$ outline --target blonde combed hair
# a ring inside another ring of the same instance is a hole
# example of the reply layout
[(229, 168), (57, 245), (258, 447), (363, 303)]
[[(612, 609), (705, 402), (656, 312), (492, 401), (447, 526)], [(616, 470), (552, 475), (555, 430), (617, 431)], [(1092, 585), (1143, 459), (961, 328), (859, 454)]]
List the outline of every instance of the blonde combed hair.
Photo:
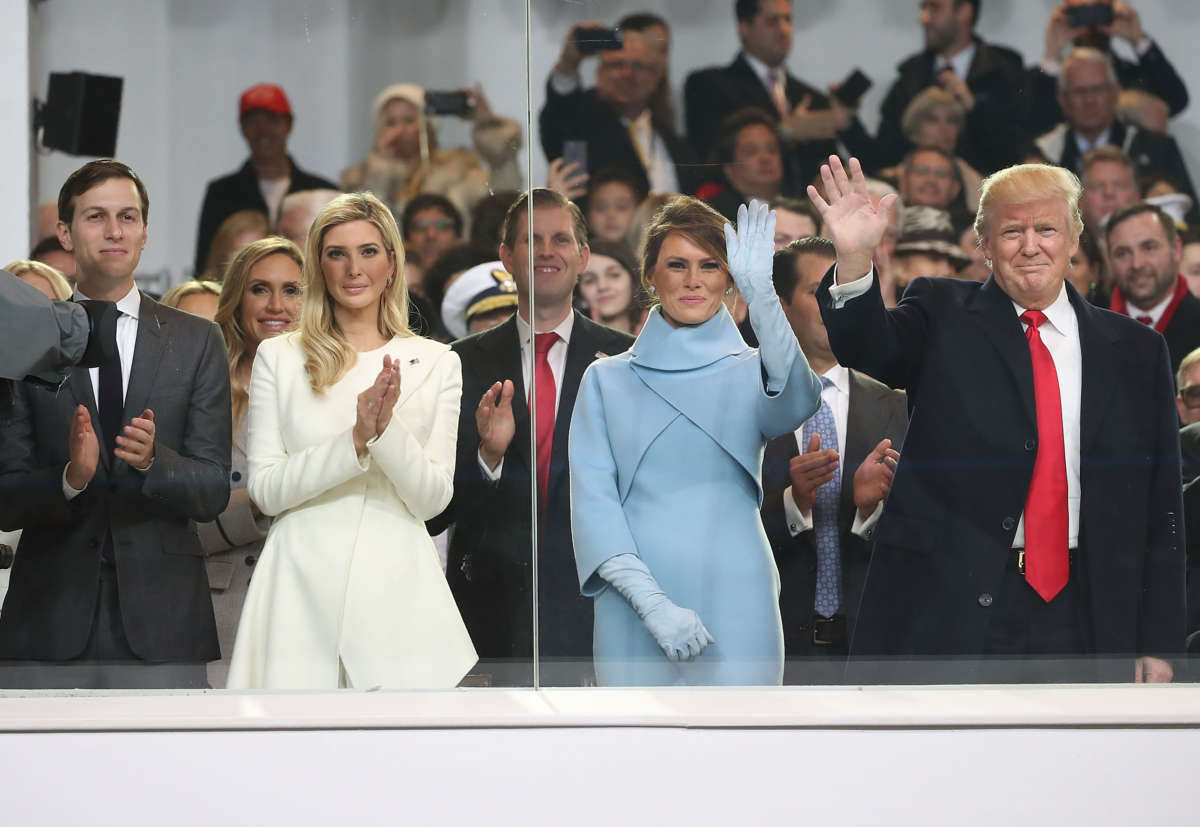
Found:
[(298, 268), (303, 268), (303, 257), (299, 248), (291, 241), (281, 237), (269, 237), (251, 243), (239, 250), (225, 269), (217, 308), (214, 320), (221, 332), (226, 348), (231, 386), (232, 419), (235, 428), (248, 408), (248, 390), (240, 380), (240, 370), (254, 358), (246, 344), (247, 335), (242, 325), (241, 312), (246, 286), (250, 273), (257, 264), (273, 255), (283, 255), (295, 262)]
[(42, 262), (31, 260), (16, 260), (3, 268), (13, 275), (20, 278), (26, 275), (33, 275), (40, 276), (48, 282), (57, 300), (62, 301), (69, 300), (73, 294), (70, 284), (62, 274), (55, 268)]
[(324, 207), (310, 229), (304, 258), (303, 277), (304, 293), (299, 326), (299, 341), (305, 356), (305, 366), (313, 391), (319, 394), (342, 378), (357, 358), (357, 352), (349, 343), (334, 316), (334, 301), (327, 291), (321, 262), (325, 238), (330, 228), (355, 221), (367, 221), (379, 231), (383, 245), (392, 259), (392, 273), (381, 297), (378, 318), (378, 332), (386, 338), (412, 336), (408, 326), (408, 294), (404, 271), (404, 249), (401, 235), (391, 211), (370, 192), (342, 194)]
[(1026, 204), (1043, 199), (1060, 198), (1065, 206), (1073, 239), (1078, 238), (1084, 226), (1079, 204), (1083, 186), (1075, 174), (1064, 168), (1042, 164), (1021, 164), (1001, 170), (987, 177), (983, 182), (974, 227), (979, 238), (984, 238), (992, 214), (998, 204)]
[(194, 295), (209, 294), (220, 297), (221, 286), (218, 282), (209, 280), (189, 280), (171, 287), (162, 297), (158, 303), (174, 308), (178, 308), (179, 304), (186, 298)]

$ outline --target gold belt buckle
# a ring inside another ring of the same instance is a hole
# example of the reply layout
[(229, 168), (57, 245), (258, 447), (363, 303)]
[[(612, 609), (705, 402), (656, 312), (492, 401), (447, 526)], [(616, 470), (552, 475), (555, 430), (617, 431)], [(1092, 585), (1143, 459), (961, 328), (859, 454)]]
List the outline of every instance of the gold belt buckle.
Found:
[(1021, 574), (1025, 574), (1025, 549), (1018, 549), (1017, 560), (1018, 569)]

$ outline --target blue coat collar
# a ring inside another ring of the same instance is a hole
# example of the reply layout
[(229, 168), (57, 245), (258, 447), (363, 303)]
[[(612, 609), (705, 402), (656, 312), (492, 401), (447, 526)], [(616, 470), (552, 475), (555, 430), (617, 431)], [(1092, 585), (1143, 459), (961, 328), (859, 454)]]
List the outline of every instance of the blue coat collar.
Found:
[(714, 316), (700, 325), (674, 328), (662, 316), (661, 307), (655, 306), (650, 312), (643, 328), (630, 351), (632, 362), (636, 367), (664, 371), (686, 371), (707, 366), (726, 357), (742, 354), (749, 350), (727, 309), (723, 305)]

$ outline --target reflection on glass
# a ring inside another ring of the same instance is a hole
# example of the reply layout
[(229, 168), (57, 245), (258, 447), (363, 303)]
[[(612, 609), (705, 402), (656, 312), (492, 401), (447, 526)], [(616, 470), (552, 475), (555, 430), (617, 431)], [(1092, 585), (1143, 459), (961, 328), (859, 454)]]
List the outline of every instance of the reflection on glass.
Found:
[[(1063, 286), (1071, 257), (1043, 252), (1001, 262), (990, 252), (1005, 239), (980, 207), (980, 259), (973, 263), (960, 249), (984, 190), (981, 179), (1023, 159), (1025, 143), (1064, 118), (1042, 73), (1027, 74), (1017, 53), (979, 38), (973, 3), (928, 3), (910, 17), (926, 48), (894, 70), (899, 55), (862, 50), (826, 77), (797, 78), (797, 44), (817, 49), (820, 34), (856, 28), (849, 6), (817, 10), (796, 28), (788, 0), (758, 0), (679, 19), (640, 12), (617, 22), (535, 17), (532, 67), (544, 67), (538, 130), (551, 186), (582, 202), (595, 252), (578, 291), (578, 306), (598, 322), (627, 330), (618, 278), (622, 237), (653, 253), (640, 274), (652, 284), (663, 262), (650, 237), (675, 194), (696, 195), (734, 224), (738, 207), (755, 197), (778, 211), (774, 283), (788, 332), (821, 380), (817, 413), (765, 443), (761, 519), (777, 566), (785, 683), (1170, 680), (1184, 645), (1183, 511), (1177, 477), (1174, 384), (1150, 337), (1102, 317)], [(711, 500), (686, 495), (707, 481), (707, 447), (735, 458), (747, 433), (730, 425), (747, 396), (712, 392), (697, 412), (670, 396), (680, 418), (665, 426), (654, 417), (661, 377), (642, 360), (671, 309), (663, 293), (628, 355), (598, 363), (585, 378), (573, 424), (571, 467), (576, 552), (585, 593), (596, 594), (595, 662), (599, 683), (775, 682), (774, 675), (722, 668), (724, 656), (752, 658), (712, 627), (722, 622), (720, 602), (747, 585), (709, 561), (711, 543), (751, 568), (759, 545), (725, 538), (740, 523), (726, 511), (715, 528)], [(1094, 302), (1117, 286), (1113, 307), (1165, 331), (1172, 369), (1200, 342), (1200, 330), (1186, 300), (1171, 215), (1147, 211), (1123, 218), (1085, 258), (1102, 264), (1092, 278), (1076, 278)], [(844, 238), (808, 199), (807, 184), (831, 203), (850, 196), (850, 186), (818, 172), (832, 153), (856, 155), (869, 175), (861, 203), (880, 236), (867, 245), (858, 230)], [(1024, 179), (993, 208), (1051, 199), (1058, 227), (1034, 226), (1038, 238), (1078, 239), (1071, 184)], [(947, 291), (957, 305), (979, 311), (996, 293), (1018, 306), (987, 350), (987, 315), (956, 317), (921, 304), (921, 290)], [(842, 251), (841, 269), (871, 270), (883, 304), (865, 315), (871, 292), (837, 303), (820, 284)], [(756, 359), (771, 358), (744, 291), (734, 291), (728, 308)], [(731, 430), (680, 444), (674, 464), (659, 455), (687, 421), (702, 429), (707, 414)], [(1104, 343), (1133, 336), (1141, 370), (1122, 371)], [(1045, 310), (1044, 351), (1031, 350), (1020, 313)], [(1034, 278), (1053, 273), (1050, 301), (1031, 303), (1014, 288)], [(682, 74), (680, 131), (671, 112), (670, 43)], [(1110, 38), (1092, 37), (1075, 59), (1110, 63)], [(714, 32), (736, 36), (739, 47), (728, 64), (707, 49)], [(662, 465), (680, 473), (678, 484), (645, 485)], [(1113, 31), (1117, 39), (1141, 35), (1135, 14)], [(917, 218), (902, 213), (895, 189), (927, 211)], [(1058, 22), (1046, 31), (1059, 52), (1072, 47)], [(1186, 190), (1186, 171), (1176, 187), (1155, 180), (1153, 195)], [(734, 490), (746, 472), (731, 468), (722, 481)], [(694, 554), (684, 577), (668, 559)], [(1044, 378), (1045, 352), (1063, 389)], [(1035, 124), (1012, 115), (1030, 101)], [(1074, 318), (1054, 319), (1054, 299)], [(1078, 163), (1060, 139), (1065, 167)], [(706, 253), (726, 255), (719, 236)], [(738, 616), (749, 624), (761, 600)], [(913, 279), (905, 307), (892, 309)], [(1065, 330), (1072, 354), (1058, 353)], [(1158, 92), (1175, 100), (1170, 82)]]

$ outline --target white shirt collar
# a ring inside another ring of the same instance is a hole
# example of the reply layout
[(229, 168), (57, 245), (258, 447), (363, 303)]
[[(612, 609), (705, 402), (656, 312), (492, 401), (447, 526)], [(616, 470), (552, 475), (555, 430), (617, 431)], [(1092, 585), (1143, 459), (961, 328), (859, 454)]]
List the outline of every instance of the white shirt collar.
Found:
[[(574, 312), (570, 311), (561, 323), (553, 329), (564, 343), (569, 343), (574, 323)], [(515, 315), (519, 341), (524, 346), (528, 346), (530, 342), (531, 326), (517, 313)]]
[[(1077, 327), (1077, 319), (1069, 298), (1066, 287), (1064, 282), (1056, 299), (1046, 308), (1042, 312), (1046, 317), (1048, 322), (1062, 335), (1070, 335)], [(1028, 309), (1013, 301), (1013, 305), (1018, 315), (1022, 314)]]
[[(129, 292), (116, 302), (117, 309), (122, 313), (135, 319), (139, 318), (141, 300), (141, 296), (135, 283), (130, 289)], [(75, 298), (88, 300), (90, 298), (77, 288), (75, 292)]]
[(825, 372), (822, 376), (831, 380), (835, 388), (841, 392), (848, 395), (849, 391), (849, 372), (847, 368), (839, 364), (835, 364), (832, 368)]
[(1105, 130), (1093, 141), (1088, 141), (1077, 133), (1073, 133), (1077, 147), (1081, 153), (1086, 152), (1095, 148), (1108, 145), (1111, 133), (1111, 128)]
[[(1127, 310), (1130, 316), (1136, 319), (1140, 316), (1149, 316), (1151, 320), (1151, 326), (1156, 326), (1161, 318), (1166, 309), (1174, 298), (1174, 289), (1172, 289), (1158, 304), (1148, 310), (1142, 310), (1127, 303)], [(1171, 287), (1174, 288), (1174, 282)]]
[(974, 57), (977, 49), (975, 41), (973, 39), (967, 47), (962, 50), (948, 60), (939, 55), (935, 60), (935, 71), (942, 66), (948, 64), (952, 67), (956, 75), (965, 81), (967, 77)]
[[(742, 56), (747, 63), (759, 78), (761, 83), (770, 90), (769, 73), (772, 69), (761, 61), (751, 55), (747, 52), (743, 51)], [(782, 65), (776, 68), (786, 79), (786, 71)]]

